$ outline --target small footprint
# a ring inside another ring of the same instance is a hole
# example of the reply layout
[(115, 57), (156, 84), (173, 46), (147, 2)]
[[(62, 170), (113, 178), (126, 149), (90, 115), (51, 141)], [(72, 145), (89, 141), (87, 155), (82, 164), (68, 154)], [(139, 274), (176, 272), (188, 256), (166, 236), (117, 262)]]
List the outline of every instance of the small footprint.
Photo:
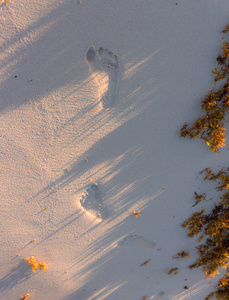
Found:
[(148, 239), (141, 236), (135, 235), (131, 235), (126, 237), (120, 241), (119, 240), (118, 246), (121, 247), (125, 248), (128, 247), (133, 247), (139, 245), (144, 247), (148, 249), (151, 249), (155, 247), (156, 245), (156, 243), (149, 240)]
[(155, 300), (159, 299), (165, 295), (165, 293), (166, 292), (162, 291), (161, 292), (157, 294), (155, 298), (152, 299)]
[(91, 72), (93, 76), (97, 82), (99, 91), (99, 97), (101, 102), (102, 108), (109, 108), (113, 106), (115, 102), (117, 82), (118, 78), (119, 65), (117, 56), (109, 50), (101, 47), (97, 50), (95, 49), (94, 44), (87, 49), (86, 56), (86, 61), (88, 64)]
[(107, 211), (102, 202), (102, 194), (100, 189), (97, 184), (93, 183), (86, 191), (81, 197), (80, 201), (79, 202), (82, 209), (89, 215), (95, 218), (99, 221), (101, 221), (104, 219), (108, 218), (108, 214)]

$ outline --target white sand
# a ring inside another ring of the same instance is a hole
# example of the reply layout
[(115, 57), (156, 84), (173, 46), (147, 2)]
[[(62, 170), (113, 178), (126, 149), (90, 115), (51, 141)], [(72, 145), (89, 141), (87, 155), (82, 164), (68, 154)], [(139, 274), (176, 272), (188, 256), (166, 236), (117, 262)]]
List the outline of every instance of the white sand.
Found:
[[(227, 144), (220, 154), (210, 153), (203, 142), (180, 139), (179, 130), (185, 121), (190, 123), (200, 115), (200, 99), (212, 88), (213, 76), (210, 71), (217, 66), (215, 59), (220, 50), (222, 39), (220, 32), (228, 22), (229, 1), (221, 0), (81, 0), (20, 0), (9, 0), (8, 4), (0, 5), (0, 107), (1, 164), (0, 273), (0, 299), (18, 299), (28, 292), (32, 293), (30, 299), (59, 300), (138, 300), (147, 295), (147, 299), (200, 300), (213, 290), (219, 276), (207, 281), (201, 269), (191, 271), (186, 267), (197, 258), (195, 250), (196, 240), (187, 238), (186, 231), (179, 224), (193, 213), (193, 191), (209, 192), (214, 189), (210, 183), (203, 183), (198, 172), (207, 167), (217, 170), (227, 164)], [(38, 271), (34, 274), (23, 258), (33, 255), (50, 266), (46, 272)], [(86, 52), (92, 44), (99, 55), (99, 48), (109, 49), (105, 56), (86, 59)], [(181, 250), (189, 250), (192, 258), (186, 261), (176, 261), (171, 257)], [(176, 277), (166, 275), (167, 269), (178, 266), (179, 272)], [(135, 211), (140, 211), (142, 215), (137, 218), (131, 214)], [(139, 266), (148, 259), (152, 261), (145, 267)], [(93, 183), (99, 188), (94, 195)], [(82, 196), (86, 202), (80, 203)]]

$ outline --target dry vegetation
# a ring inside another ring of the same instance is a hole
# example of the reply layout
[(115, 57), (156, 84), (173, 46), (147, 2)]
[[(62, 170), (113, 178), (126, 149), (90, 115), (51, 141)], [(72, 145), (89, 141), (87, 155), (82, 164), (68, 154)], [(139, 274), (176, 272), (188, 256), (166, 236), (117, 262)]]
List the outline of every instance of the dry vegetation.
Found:
[[(206, 275), (206, 279), (213, 277), (219, 273), (219, 268), (226, 269), (225, 275), (219, 281), (215, 291), (209, 294), (204, 300), (209, 300), (215, 298), (219, 300), (229, 300), (229, 169), (222, 169), (217, 173), (213, 173), (210, 168), (207, 168), (200, 173), (204, 175), (204, 180), (214, 181), (218, 183), (216, 189), (220, 193), (219, 198), (211, 212), (207, 214), (204, 208), (197, 212), (194, 212), (192, 216), (182, 223), (183, 228), (188, 228), (188, 237), (193, 238), (194, 236), (198, 237), (198, 242), (204, 241), (205, 242), (197, 247), (198, 259), (188, 268), (192, 269), (201, 267)], [(224, 84), (222, 88), (216, 91), (213, 88), (210, 93), (201, 100), (201, 107), (204, 111), (204, 117), (197, 119), (189, 129), (186, 123), (181, 129), (181, 137), (198, 138), (203, 139), (213, 152), (219, 152), (219, 148), (225, 146), (225, 130), (224, 126), (225, 114), (229, 109), (229, 43), (223, 42), (222, 53), (216, 58), (220, 68), (212, 71), (215, 76), (214, 82), (223, 80)], [(205, 194), (197, 194), (195, 191), (195, 203), (193, 207), (207, 200)], [(229, 23), (222, 32), (223, 33), (229, 32)]]
[(25, 294), (25, 295), (21, 297), (21, 300), (26, 300), (30, 297), (30, 293), (29, 293)]
[[(213, 295), (218, 299), (229, 299), (229, 268), (228, 270), (229, 256), (229, 171), (222, 169), (218, 173), (214, 174), (211, 169), (208, 168), (201, 172), (201, 173), (205, 175), (204, 180), (215, 181), (219, 182), (216, 188), (218, 192), (225, 192), (220, 194), (218, 204), (215, 204), (211, 212), (207, 214), (204, 209), (198, 212), (193, 213), (193, 215), (181, 224), (184, 228), (188, 227), (188, 235), (190, 238), (197, 236), (200, 243), (204, 238), (205, 243), (196, 247), (199, 256), (195, 263), (189, 266), (190, 269), (201, 267), (206, 275), (206, 279), (213, 277), (217, 274), (219, 274), (219, 268), (221, 267), (227, 270), (225, 275), (219, 282), (217, 291), (210, 294), (206, 299), (212, 299)], [(201, 200), (206, 200), (205, 196)]]
[(184, 251), (178, 252), (176, 256), (173, 257), (176, 259), (181, 259), (179, 258), (186, 259), (191, 258), (191, 254), (190, 256), (189, 251), (188, 251), (182, 250)]
[[(188, 138), (193, 139), (199, 138), (203, 139), (211, 151), (215, 152), (219, 152), (219, 148), (225, 146), (225, 127), (224, 129), (225, 114), (229, 109), (229, 47), (229, 43), (224, 42), (222, 48), (222, 54), (217, 57), (217, 61), (220, 69), (215, 68), (212, 72), (215, 76), (214, 81), (215, 83), (221, 80), (225, 81), (223, 87), (217, 90), (213, 88), (201, 101), (201, 108), (204, 112), (204, 116), (197, 119), (190, 127), (185, 123), (181, 129), (180, 134), (181, 137), (190, 137)], [(229, 30), (229, 26), (227, 25), (225, 30), (221, 31), (226, 34)]]
[(143, 263), (139, 266), (147, 266), (151, 261), (151, 259), (146, 260), (144, 263)]
[(141, 212), (137, 211), (137, 212), (134, 211), (132, 215), (133, 215), (137, 218), (139, 216), (141, 216)]
[(24, 260), (29, 262), (30, 265), (33, 272), (37, 271), (36, 270), (41, 268), (44, 272), (45, 272), (48, 267), (44, 262), (37, 262), (34, 256), (30, 256), (32, 257), (25, 258)]
[(176, 267), (174, 268), (168, 269), (170, 270), (166, 273), (169, 275), (173, 275), (176, 276), (178, 273), (178, 268)]

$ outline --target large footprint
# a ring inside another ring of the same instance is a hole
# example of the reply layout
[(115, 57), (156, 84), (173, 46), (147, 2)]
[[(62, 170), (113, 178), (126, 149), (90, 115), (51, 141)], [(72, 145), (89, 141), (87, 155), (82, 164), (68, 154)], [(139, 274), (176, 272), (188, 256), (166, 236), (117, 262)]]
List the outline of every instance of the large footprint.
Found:
[(103, 108), (109, 108), (113, 106), (115, 102), (117, 82), (118, 78), (118, 73), (119, 67), (118, 60), (117, 56), (113, 54), (110, 50), (100, 47), (97, 51), (94, 46), (95, 45), (91, 45), (88, 49), (86, 53), (86, 60), (89, 65), (90, 70), (98, 85), (99, 93), (99, 97)]
[(156, 245), (156, 243), (154, 242), (152, 242), (146, 238), (145, 238), (142, 236), (135, 235), (131, 235), (126, 237), (120, 241), (119, 240), (118, 246), (121, 247), (131, 247), (139, 245), (144, 247), (148, 249), (151, 249), (155, 247)]
[(79, 202), (81, 207), (86, 213), (99, 221), (101, 221), (104, 219), (108, 218), (108, 215), (106, 209), (103, 204), (102, 201), (102, 194), (97, 184), (93, 183), (86, 191), (82, 196)]

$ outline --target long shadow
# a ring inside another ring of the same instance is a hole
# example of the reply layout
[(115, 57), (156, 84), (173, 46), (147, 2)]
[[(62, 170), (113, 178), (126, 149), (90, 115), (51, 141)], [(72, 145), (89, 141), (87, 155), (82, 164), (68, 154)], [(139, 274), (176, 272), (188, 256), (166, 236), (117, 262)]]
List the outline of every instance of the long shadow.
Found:
[[(68, 294), (64, 299), (69, 300), (77, 299), (81, 300), (86, 299), (96, 299), (100, 297), (103, 299), (111, 295), (115, 292), (116, 300), (119, 294), (123, 296), (126, 292), (126, 285), (135, 280), (135, 274), (130, 272), (136, 272), (141, 273), (142, 270), (139, 269), (139, 262), (143, 260), (147, 257), (153, 260), (155, 257), (155, 251), (153, 250), (142, 249), (141, 246), (127, 249), (118, 248), (115, 244), (118, 239), (119, 230), (116, 228), (109, 232), (104, 237), (92, 244), (90, 248), (85, 250), (84, 256), (77, 257), (76, 263), (72, 265), (72, 268), (77, 267), (79, 260), (85, 263), (85, 267), (74, 273), (70, 278), (73, 282), (77, 282), (77, 288)], [(91, 262), (92, 256), (99, 257), (99, 258)], [(142, 274), (143, 280), (146, 280), (144, 274)], [(102, 257), (100, 257), (99, 253), (103, 253)], [(141, 297), (141, 288), (139, 291)], [(124, 223), (120, 225), (123, 227)], [(132, 229), (134, 232), (135, 228)], [(70, 268), (69, 272), (71, 272)]]
[[(154, 55), (158, 55), (159, 49), (152, 49), (152, 53), (142, 53), (142, 57), (136, 57), (124, 68), (121, 86), (126, 88), (120, 94), (118, 105), (114, 110), (99, 112), (95, 117), (89, 118), (90, 122), (86, 122), (84, 127), (79, 133), (73, 132), (73, 139), (80, 143), (90, 134), (90, 129), (98, 123), (95, 131), (100, 132), (107, 124), (100, 121), (123, 119), (123, 123), (107, 135), (103, 136), (94, 144), (72, 162), (69, 171), (65, 172), (34, 197), (41, 195), (44, 199), (49, 197), (55, 188), (63, 189), (83, 176), (86, 183), (90, 184), (90, 180), (99, 170), (103, 175), (97, 180), (104, 194), (104, 202), (114, 208), (109, 219), (105, 221), (111, 227), (104, 235), (85, 249), (84, 253), (76, 254), (72, 267), (73, 273), (71, 279), (78, 282), (75, 289), (65, 299), (96, 299), (110, 295), (113, 291), (122, 287), (131, 277), (126, 268), (128, 259), (129, 270), (133, 268), (132, 256), (129, 251), (121, 254), (114, 246), (125, 235), (139, 233), (143, 227), (137, 226), (134, 217), (129, 215), (135, 206), (143, 212), (149, 219), (148, 228), (144, 228), (144, 235), (150, 238), (157, 234), (153, 231), (153, 220), (159, 212), (153, 209), (153, 200), (163, 192), (158, 188), (163, 186), (163, 180), (170, 165), (171, 157), (165, 146), (169, 144), (163, 140), (163, 132), (153, 132), (153, 125), (163, 117), (159, 106), (153, 104), (159, 99), (163, 101), (162, 92), (158, 99), (156, 91), (159, 85), (152, 76), (145, 79), (144, 68), (152, 68), (152, 74), (157, 74), (164, 57), (160, 56), (154, 62)], [(79, 6), (77, 0), (66, 1), (50, 12), (45, 15), (25, 30), (20, 31), (0, 46), (1, 53), (8, 53), (0, 63), (3, 74), (0, 84), (0, 108), (1, 112), (16, 108), (25, 103), (25, 98), (38, 103), (40, 98), (58, 91), (65, 86), (71, 86), (71, 93), (78, 94), (91, 79), (88, 69), (85, 65), (84, 58), (85, 52), (89, 44), (85, 33), (90, 31), (91, 24), (98, 25), (97, 19), (98, 15), (92, 11), (83, 21), (80, 16), (83, 10), (87, 10), (89, 5)], [(23, 261), (0, 280), (1, 291), (9, 289), (33, 275)], [(78, 220), (82, 213), (75, 212), (60, 221), (60, 227), (45, 237), (41, 243)], [(93, 103), (77, 113), (62, 126), (73, 124), (96, 105)], [(104, 278), (97, 292), (94, 291), (96, 278)], [(102, 228), (103, 223), (92, 226), (91, 231)], [(155, 161), (153, 165), (148, 164), (152, 155), (155, 155)], [(112, 271), (113, 267), (119, 268), (114, 279)], [(77, 266), (80, 261), (86, 264), (78, 271)], [(64, 103), (71, 94), (66, 95), (60, 100)], [(101, 253), (99, 261), (93, 261), (93, 256), (97, 256)], [(102, 30), (98, 32), (98, 37), (107, 32)], [(153, 169), (162, 170), (159, 176)], [(90, 285), (89, 289), (83, 288), (83, 284)], [(72, 194), (78, 192), (77, 184)], [(159, 150), (163, 155), (156, 155)], [(147, 120), (145, 112), (148, 108)], [(121, 137), (129, 137), (127, 141)], [(150, 218), (146, 210), (151, 212)], [(151, 254), (146, 249), (146, 255)], [(130, 94), (124, 93), (131, 90)], [(155, 123), (150, 120), (155, 118)], [(156, 161), (159, 156), (161, 161)], [(121, 220), (115, 223), (115, 219)], [(116, 225), (112, 227), (113, 221)], [(152, 140), (156, 141), (153, 145)], [(77, 61), (79, 57), (83, 58)]]
[[(101, 165), (101, 168), (107, 169), (106, 174), (100, 178), (100, 183), (106, 178), (111, 178), (110, 180), (106, 180), (106, 190), (111, 194), (118, 194), (118, 191), (122, 190), (124, 183), (126, 186), (126, 193), (128, 193), (132, 190), (138, 190), (137, 195), (141, 195), (142, 193), (141, 187), (143, 182), (149, 180), (151, 168), (149, 165), (147, 174), (140, 169), (138, 165), (145, 162), (144, 156), (147, 145), (142, 136), (142, 146), (139, 147), (139, 143), (135, 142), (134, 137), (129, 137), (128, 143), (120, 137), (125, 136), (132, 127), (140, 128), (142, 123), (141, 113), (139, 115), (125, 123), (124, 125), (117, 128), (109, 134), (103, 137), (81, 156), (77, 158), (77, 161), (72, 163), (68, 170), (64, 172), (62, 176), (51, 183), (37, 194), (33, 196), (43, 195), (44, 200), (52, 194), (54, 189), (61, 189), (67, 186), (85, 174), (90, 174), (87, 180), (90, 184), (90, 176), (91, 178), (94, 170), (98, 171), (97, 167)], [(127, 187), (134, 183), (134, 188), (129, 188)], [(125, 178), (125, 183), (119, 179)]]
[[(157, 192), (156, 188), (158, 184), (154, 178), (155, 185), (152, 189), (148, 191), (148, 196), (145, 187), (149, 182), (153, 181), (151, 174), (151, 166), (146, 170), (142, 171), (139, 165), (144, 162), (144, 147), (139, 148), (133, 139), (132, 147), (124, 140), (120, 140), (120, 136), (125, 135), (123, 131), (127, 130), (135, 124), (138, 128), (137, 122), (141, 123), (141, 114), (125, 124), (124, 128), (119, 127), (111, 133), (102, 138), (72, 164), (68, 171), (65, 171), (61, 177), (54, 181), (32, 198), (40, 197), (46, 199), (53, 194), (53, 190), (65, 188), (82, 176), (89, 174), (86, 180), (90, 184), (90, 178), (92, 174), (98, 172), (98, 166), (101, 165), (101, 168), (106, 168), (107, 170), (103, 176), (99, 179), (98, 184), (100, 185), (104, 195), (104, 204), (107, 204), (111, 211), (110, 217), (106, 222), (110, 222), (119, 217), (133, 206), (137, 201), (142, 209), (146, 209), (149, 199), (153, 199), (153, 195)], [(72, 223), (77, 221), (82, 213), (77, 211), (60, 221), (60, 227), (35, 245), (38, 245), (57, 233)], [(116, 231), (124, 224), (121, 220), (115, 229)], [(92, 226), (91, 230), (95, 230), (100, 224)], [(102, 181), (106, 181), (106, 186), (102, 185)], [(107, 201), (108, 198), (113, 198), (112, 202)], [(142, 196), (147, 197), (143, 201)], [(89, 233), (89, 230), (84, 234)], [(77, 192), (77, 186), (75, 192)]]
[(12, 288), (16, 285), (21, 283), (27, 280), (33, 276), (35, 275), (28, 266), (23, 259), (18, 265), (14, 267), (9, 271), (7, 275), (6, 275), (0, 279), (0, 292), (4, 292), (4, 291)]
[[(78, 287), (65, 299), (86, 299), (94, 295), (94, 291), (84, 291), (82, 287), (86, 276), (88, 285), (93, 285), (95, 277), (105, 271), (106, 275), (117, 261), (129, 258), (126, 253), (120, 255), (117, 248), (112, 248), (113, 242), (117, 245), (119, 240), (130, 234), (141, 234), (136, 227), (135, 220), (131, 213), (135, 207), (144, 213), (148, 208), (152, 207), (154, 198), (158, 197), (163, 191), (157, 188), (161, 185), (160, 178), (152, 178), (152, 166), (146, 164), (154, 135), (151, 129), (151, 115), (158, 100), (156, 91), (157, 85), (152, 78), (148, 78), (133, 88), (130, 95), (121, 95), (115, 109), (99, 112), (89, 119), (81, 131), (73, 133), (73, 140), (80, 144), (85, 141), (85, 137), (97, 122), (102, 126), (95, 129), (100, 132), (108, 119), (115, 121), (120, 118), (126, 120), (108, 134), (102, 137), (81, 155), (77, 156), (75, 161), (68, 165), (62, 175), (47, 186), (33, 197), (33, 202), (36, 198), (47, 199), (53, 194), (53, 190), (61, 190), (69, 186), (73, 187), (72, 195), (80, 193), (76, 182), (84, 176), (85, 190), (93, 177), (100, 171), (102, 175), (97, 181), (104, 195), (103, 202), (111, 208), (111, 216), (105, 221), (110, 229), (97, 241), (84, 249), (83, 253), (77, 254), (72, 265), (74, 275), (69, 279), (76, 281)], [(141, 59), (139, 65), (135, 59), (122, 72), (123, 85), (127, 85), (127, 91), (134, 83), (133, 77), (139, 72), (143, 72), (148, 66), (148, 59), (152, 61), (156, 52)], [(81, 221), (82, 211), (78, 210), (60, 221), (57, 229), (52, 232), (37, 244), (38, 246), (74, 222)], [(107, 278), (103, 284), (103, 288), (94, 298), (111, 293), (126, 284), (121, 282), (119, 278)], [(91, 226), (81, 235), (87, 235), (91, 232), (100, 230), (103, 226), (103, 222), (96, 224), (91, 221)], [(64, 126), (76, 122), (78, 118), (83, 117), (82, 111), (69, 120)], [(101, 251), (105, 253), (98, 262), (93, 262), (93, 256), (99, 255)], [(144, 233), (145, 237), (152, 238), (150, 226)], [(79, 263), (86, 263), (84, 267), (75, 272)], [(146, 132), (149, 138), (147, 143), (141, 132)], [(145, 109), (149, 110), (148, 119), (144, 119)], [(128, 142), (121, 137), (129, 137)], [(142, 169), (142, 164), (146, 166)], [(129, 211), (129, 216), (125, 214)], [(78, 236), (79, 241), (82, 236)]]
[[(90, 129), (97, 125), (95, 131), (100, 132), (107, 121), (125, 120), (110, 133), (101, 138), (73, 162), (66, 172), (50, 184), (38, 194), (34, 196), (34, 201), (39, 196), (44, 199), (48, 198), (53, 192), (54, 188), (63, 189), (83, 176), (86, 182), (90, 183), (90, 176), (96, 173), (100, 168), (103, 174), (98, 182), (104, 194), (104, 203), (109, 205), (112, 209), (112, 214), (106, 222), (111, 224), (111, 229), (99, 240), (89, 246), (84, 253), (76, 255), (72, 268), (76, 267), (79, 261), (86, 261), (103, 250), (105, 253), (99, 262), (91, 262), (77, 272), (72, 276), (73, 280), (85, 279), (86, 274), (88, 284), (93, 283), (95, 276), (99, 275), (112, 268), (114, 261), (120, 262), (129, 256), (124, 253), (120, 258), (116, 248), (110, 251), (109, 247), (125, 235), (137, 233), (133, 217), (126, 217), (125, 213), (131, 210), (136, 203), (143, 212), (152, 205), (152, 200), (157, 192), (160, 180), (151, 176), (152, 166), (146, 164), (148, 149), (152, 142), (147, 143), (141, 133), (146, 129), (150, 141), (153, 137), (151, 130), (151, 119), (145, 120), (143, 114), (147, 108), (151, 112), (157, 98), (156, 90), (159, 86), (153, 76), (145, 78), (144, 70), (153, 66), (159, 68), (160, 60), (153, 59), (155, 55), (159, 55), (159, 50), (155, 49), (150, 53), (142, 53), (142, 57), (133, 59), (120, 70), (120, 86), (125, 88), (119, 94), (117, 105), (113, 110), (99, 112), (88, 120), (80, 132), (73, 132), (72, 141), (83, 142), (90, 133)], [(0, 63), (0, 67), (5, 70), (4, 80), (0, 82), (0, 95), (1, 99), (0, 108), (2, 112), (12, 108), (16, 108), (25, 103), (25, 98), (38, 103), (40, 98), (58, 91), (65, 86), (71, 86), (71, 91), (77, 98), (77, 93), (84, 89), (91, 79), (88, 68), (85, 64), (84, 57), (88, 44), (83, 26), (89, 24), (81, 24), (79, 16), (81, 8), (76, 1), (67, 1), (37, 21), (29, 28), (16, 34), (12, 39), (1, 45), (0, 50), (5, 53), (14, 49), (14, 51)], [(24, 270), (22, 261), (19, 273), (16, 268), (3, 278), (1, 282), (5, 290), (28, 278)], [(37, 246), (44, 242), (60, 231), (78, 221), (83, 213), (78, 211), (61, 220), (58, 228), (50, 233), (35, 246)], [(119, 278), (107, 277), (104, 291), (99, 292), (98, 297), (121, 287), (122, 283)], [(60, 133), (63, 128), (76, 122), (97, 105), (93, 103), (78, 112), (65, 122), (60, 129)], [(92, 290), (78, 298), (82, 290), (74, 290), (66, 299), (86, 299), (93, 294)], [(93, 225), (85, 234), (100, 228), (103, 224)], [(64, 103), (71, 94), (66, 94), (60, 101)], [(121, 218), (116, 226), (112, 226), (116, 218)], [(150, 229), (144, 235), (151, 237)], [(128, 142), (121, 137), (129, 136)], [(79, 62), (75, 59), (79, 57), (83, 58)], [(141, 167), (143, 163), (146, 167), (143, 171)], [(76, 185), (74, 193), (79, 192)], [(97, 15), (93, 15), (94, 21)], [(136, 75), (138, 84), (136, 86)], [(130, 94), (125, 93), (131, 90)]]
[[(57, 179), (50, 183), (49, 185), (34, 196), (43, 195), (44, 199), (49, 197), (53, 193), (53, 189), (65, 187), (76, 180), (83, 174), (88, 173), (100, 164), (106, 163), (107, 167), (110, 169), (106, 175), (106, 177), (123, 168), (122, 172), (124, 171), (128, 173), (127, 169), (132, 165), (133, 167), (139, 154), (143, 156), (144, 146), (139, 148), (134, 140), (130, 148), (129, 143), (119, 138), (126, 132), (132, 131), (132, 128), (139, 128), (147, 127), (146, 131), (151, 131), (147, 123), (151, 123), (150, 119), (144, 120), (143, 113), (146, 109), (153, 111), (154, 104), (157, 100), (157, 90), (160, 85), (155, 81), (153, 77), (142, 79), (142, 74), (144, 74), (146, 68), (150, 69), (152, 64), (156, 64), (155, 69), (160, 67), (162, 61), (154, 56), (160, 55), (160, 50), (156, 50), (149, 54), (145, 54), (139, 59), (133, 59), (125, 66), (123, 66), (119, 73), (120, 87), (125, 86), (124, 90), (131, 90), (131, 94), (120, 93), (115, 108), (110, 110), (102, 110), (91, 116), (88, 116), (80, 131), (74, 132), (71, 140), (62, 146), (63, 149), (69, 147), (71, 143), (76, 142), (79, 144), (86, 142), (88, 136), (92, 133), (100, 132), (106, 128), (108, 120), (116, 122), (123, 119), (122, 125), (117, 126), (111, 133), (102, 137), (90, 148), (81, 155), (78, 155), (71, 165), (66, 167), (67, 170)], [(84, 119), (86, 114), (98, 104), (94, 103), (77, 112), (74, 116), (68, 119), (65, 123), (61, 125), (60, 131), (68, 126), (76, 123), (78, 119)], [(136, 76), (141, 78), (140, 82), (136, 87), (133, 80)], [(125, 166), (123, 166), (123, 160), (127, 158), (130, 162)], [(146, 144), (142, 135), (142, 140), (141, 145)], [(110, 191), (114, 188), (111, 183)], [(131, 179), (132, 173), (127, 176)], [(118, 185), (115, 189), (119, 189)], [(114, 166), (110, 167), (109, 164)]]
[[(152, 171), (153, 166), (146, 165), (147, 155), (147, 148), (151, 145), (146, 143), (139, 137), (137, 142), (134, 135), (129, 137), (128, 143), (120, 137), (127, 136), (127, 132), (132, 128), (143, 128), (142, 119), (141, 113), (136, 116), (101, 139), (72, 164), (68, 171), (41, 192), (47, 198), (54, 188), (63, 189), (72, 183), (82, 176), (89, 176), (84, 180), (89, 183), (92, 175), (98, 171), (99, 166), (106, 169), (105, 174), (97, 181), (104, 193), (104, 203), (114, 207), (113, 214), (106, 220), (106, 224), (111, 224), (111, 227), (102, 238), (84, 249), (84, 252), (77, 255), (72, 265), (73, 272), (80, 262), (82, 265), (85, 261), (85, 267), (77, 271), (70, 279), (76, 281), (78, 286), (81, 286), (65, 298), (69, 300), (94, 298), (111, 294), (115, 289), (121, 289), (131, 277), (120, 267), (120, 277), (114, 278), (111, 275), (104, 278), (103, 285), (104, 289), (97, 293), (92, 290), (96, 277), (103, 276), (100, 274), (112, 274), (112, 269), (114, 265), (121, 265), (122, 260), (126, 260), (130, 254), (126, 252), (120, 254), (117, 247), (113, 248), (114, 242), (117, 246), (119, 240), (125, 236), (122, 235), (139, 234), (151, 238), (154, 234), (150, 228), (153, 224), (154, 214), (152, 213), (151, 218), (148, 223), (150, 227), (141, 233), (136, 227), (134, 216), (124, 216), (127, 211), (131, 211), (136, 204), (143, 214), (150, 208), (151, 212), (154, 204), (153, 199), (160, 196), (163, 191), (157, 190), (160, 185), (160, 178), (153, 178)], [(92, 226), (85, 234), (89, 234), (89, 232), (102, 228), (104, 222)], [(92, 257), (96, 257), (101, 252), (105, 253), (99, 261), (94, 262)], [(74, 216), (68, 220), (62, 220), (65, 227), (74, 220)], [(86, 276), (86, 283), (90, 288), (84, 287), (84, 282)], [(145, 169), (142, 170), (141, 164), (145, 164)], [(149, 134), (149, 140), (154, 139)], [(142, 250), (138, 253), (142, 256)], [(112, 227), (113, 222), (117, 224)], [(119, 222), (114, 221), (119, 218)], [(105, 186), (102, 182), (106, 182)], [(145, 253), (149, 253), (147, 249)]]
[(59, 228), (55, 230), (54, 230), (48, 235), (43, 239), (37, 243), (36, 244), (34, 247), (39, 247), (40, 244), (44, 242), (48, 239), (50, 238), (65, 228), (73, 223), (75, 223), (79, 218), (80, 217), (78, 213), (74, 213), (70, 215), (66, 218), (61, 221), (61, 224)]
[[(27, 98), (31, 101), (39, 101), (40, 98), (55, 91), (68, 84), (78, 84), (88, 77), (88, 68), (85, 68), (84, 55), (88, 46), (86, 41), (80, 44), (79, 38), (82, 34), (83, 29), (79, 25), (79, 16), (81, 12), (81, 7), (77, 1), (66, 1), (40, 18), (27, 28), (18, 32), (11, 38), (2, 43), (0, 47), (1, 53), (6, 53), (0, 63), (0, 67), (2, 71), (2, 80), (0, 80), (0, 111), (5, 111), (6, 109), (15, 108), (23, 104)], [(82, 57), (82, 60), (77, 61), (77, 57)], [(83, 87), (80, 84), (78, 88)]]
[[(78, 1), (65, 1), (54, 9), (40, 18), (27, 28), (16, 33), (13, 37), (8, 39), (0, 45), (0, 51), (5, 54), (0, 62), (0, 67), (2, 70), (2, 74), (0, 82), (0, 111), (3, 112), (8, 109), (12, 108), (16, 108), (25, 103), (26, 99), (32, 102), (38, 101), (43, 97), (52, 93), (67, 85), (73, 87), (73, 93), (77, 96), (78, 91), (84, 87), (91, 79), (88, 68), (85, 64), (84, 55), (89, 44), (85, 35), (85, 30), (84, 26), (89, 26), (86, 22), (82, 24), (82, 19), (79, 17), (86, 12), (87, 7), (83, 5), (79, 5)], [(128, 71), (125, 75), (129, 85), (133, 83), (132, 79), (134, 74), (145, 67), (150, 57), (132, 60), (128, 66)], [(126, 95), (128, 98), (141, 91), (140, 87), (132, 89), (133, 95)], [(92, 10), (91, 15), (91, 23), (97, 19)], [(157, 54), (159, 50), (157, 48), (153, 53), (153, 55)], [(147, 84), (153, 84), (151, 80)], [(66, 101), (67, 95), (62, 101)], [(141, 97), (146, 96), (142, 93)], [(148, 56), (152, 56), (151, 52)], [(80, 56), (81, 60), (77, 60)]]
[[(157, 191), (160, 184), (160, 179), (152, 178), (152, 166), (146, 164), (147, 157), (146, 153), (151, 144), (153, 137), (151, 130), (148, 125), (149, 120), (143, 120), (144, 111), (140, 111), (139, 113), (133, 116), (122, 125), (100, 139), (85, 152), (76, 159), (60, 177), (52, 182), (44, 189), (39, 192), (34, 198), (45, 199), (49, 197), (55, 189), (63, 189), (75, 182), (81, 177), (84, 176), (86, 182), (90, 183), (90, 178), (94, 176), (100, 169), (103, 174), (97, 182), (101, 188), (104, 195), (104, 203), (110, 207), (112, 211), (110, 218), (105, 221), (111, 227), (102, 238), (84, 249), (84, 252), (76, 256), (72, 265), (73, 273), (79, 262), (85, 262), (85, 267), (81, 269), (72, 276), (70, 280), (77, 281), (78, 288), (82, 279), (81, 287), (75, 290), (65, 298), (68, 299), (86, 299), (94, 295), (94, 292), (83, 288), (83, 281), (87, 276), (87, 284), (93, 286), (95, 277), (98, 276), (104, 272), (109, 274), (109, 271), (116, 262), (128, 258), (126, 253), (120, 255), (117, 249), (109, 250), (109, 247), (125, 236), (131, 234), (136, 234), (135, 220), (133, 216), (126, 217), (124, 216), (127, 211), (132, 211), (132, 207), (137, 204), (139, 209), (144, 213), (148, 208), (152, 206), (154, 197), (159, 196), (164, 191)], [(60, 221), (59, 228), (40, 241), (39, 245), (66, 227), (77, 221), (84, 212), (78, 211)], [(104, 287), (94, 298), (111, 293), (115, 290), (120, 288), (126, 284), (119, 281), (119, 278), (115, 278), (107, 277)], [(135, 133), (139, 135), (139, 130), (149, 130), (149, 144), (145, 142), (144, 137), (138, 136), (138, 140), (135, 139), (135, 135), (130, 134), (128, 142), (121, 137), (128, 136), (128, 132), (133, 130), (135, 127)], [(82, 233), (87, 235), (91, 232), (98, 230), (103, 226), (103, 222), (95, 225), (93, 222), (90, 229)], [(102, 250), (105, 253), (100, 261), (87, 263), (94, 256), (98, 255)], [(147, 105), (145, 109), (153, 109), (156, 98), (152, 100), (149, 96)], [(150, 238), (150, 229), (142, 234)], [(72, 194), (79, 192), (76, 184), (75, 190)], [(142, 170), (141, 164), (146, 165), (146, 169)], [(98, 116), (103, 116), (104, 112), (100, 112)], [(114, 219), (121, 218), (118, 223)], [(137, 100), (141, 95), (137, 93)], [(113, 226), (113, 222), (118, 224)], [(78, 235), (77, 239), (82, 238)], [(105, 186), (102, 182), (106, 182)], [(145, 189), (150, 186), (148, 190)]]

